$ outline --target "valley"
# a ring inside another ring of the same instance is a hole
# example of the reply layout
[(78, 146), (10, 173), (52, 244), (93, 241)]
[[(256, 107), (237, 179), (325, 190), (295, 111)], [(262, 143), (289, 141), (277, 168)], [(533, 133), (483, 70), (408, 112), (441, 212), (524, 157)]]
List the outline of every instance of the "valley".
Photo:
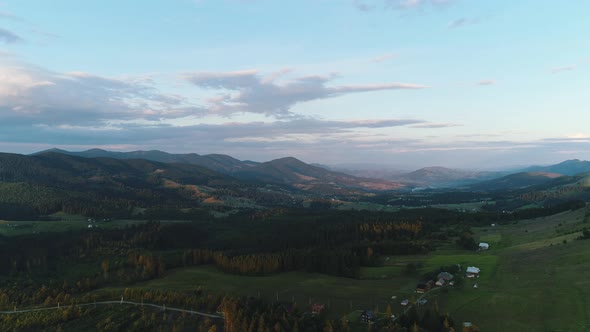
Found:
[[(470, 330), (501, 331), (516, 327), (519, 331), (585, 331), (590, 317), (582, 275), (587, 272), (590, 230), (590, 210), (587, 206), (586, 174), (555, 176), (517, 173), (456, 188), (408, 189), (407, 185), (381, 191), (357, 186), (356, 178), (317, 168), (293, 159), (282, 159), (244, 177), (214, 171), (203, 166), (122, 158), (73, 156), (52, 151), (30, 157), (3, 155), (0, 189), (3, 219), (0, 223), (0, 282), (0, 310), (55, 307), (51, 310), (0, 315), (3, 326), (31, 328), (41, 320), (48, 322), (47, 330), (62, 328), (73, 330), (92, 324), (99, 330), (157, 328), (240, 331), (236, 326), (262, 326), (282, 330), (314, 331), (330, 327), (336, 331), (364, 331), (370, 326), (377, 331), (461, 329), (465, 321), (473, 324)], [(454, 284), (416, 292), (418, 286), (449, 270), (455, 276)], [(224, 316), (218, 321), (157, 310), (158, 305)], [(132, 303), (157, 303), (153, 309), (115, 306), (121, 298)], [(482, 270), (478, 279), (465, 278), (467, 266)], [(133, 325), (113, 317), (128, 314), (138, 318)], [(479, 242), (489, 243), (489, 250), (476, 250)], [(375, 315), (369, 325), (364, 320), (367, 312)], [(94, 300), (105, 304), (105, 308), (89, 306)]]

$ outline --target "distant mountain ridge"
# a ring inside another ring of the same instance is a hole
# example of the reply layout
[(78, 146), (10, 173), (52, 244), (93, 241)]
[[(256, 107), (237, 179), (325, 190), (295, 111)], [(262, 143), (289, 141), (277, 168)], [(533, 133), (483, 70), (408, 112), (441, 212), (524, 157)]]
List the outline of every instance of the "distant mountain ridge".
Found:
[(254, 179), (258, 181), (288, 185), (304, 190), (322, 192), (345, 192), (347, 188), (353, 188), (376, 191), (400, 189), (403, 185), (389, 181), (355, 177), (347, 174), (328, 170), (324, 168), (308, 164), (292, 157), (286, 157), (262, 163), (244, 170), (236, 172), (234, 175), (241, 179)]
[(372, 191), (395, 190), (403, 187), (403, 185), (391, 181), (361, 178), (311, 165), (292, 157), (286, 157), (262, 163), (247, 161), (241, 161), (230, 156), (219, 154), (199, 155), (194, 153), (188, 154), (172, 154), (157, 150), (148, 151), (114, 152), (98, 149), (94, 149), (78, 152), (72, 152), (56, 149), (52, 149), (33, 154), (38, 157), (50, 153), (55, 153), (86, 158), (110, 158), (122, 160), (142, 159), (160, 162), (197, 165), (224, 174), (229, 175), (237, 179), (262, 183), (283, 185), (306, 191), (322, 194), (353, 194), (355, 190)]
[(76, 152), (67, 151), (59, 149), (51, 149), (35, 153), (34, 155), (40, 155), (49, 152), (59, 153), (69, 155), (90, 158), (104, 157), (118, 159), (142, 159), (167, 163), (180, 163), (198, 165), (222, 173), (229, 174), (250, 167), (257, 165), (258, 163), (251, 161), (241, 161), (228, 155), (218, 154), (199, 155), (195, 153), (183, 154), (173, 154), (157, 150), (144, 151), (118, 152), (108, 151), (100, 149), (92, 149), (84, 151)]
[(483, 191), (491, 191), (513, 189), (519, 189), (546, 184), (554, 180), (563, 176), (562, 174), (543, 172), (522, 172), (518, 173), (512, 174), (499, 178), (485, 181), (470, 185), (468, 188), (472, 190)]
[(532, 166), (525, 169), (524, 171), (529, 172), (542, 172), (555, 173), (559, 174), (572, 176), (577, 174), (590, 172), (590, 161), (575, 159), (571, 160), (567, 160), (558, 164), (546, 166)]
[(242, 161), (227, 155), (219, 154), (200, 155), (195, 153), (181, 154), (173, 154), (157, 150), (143, 151), (117, 152), (95, 149), (78, 152), (73, 152), (57, 149), (38, 152), (34, 155), (40, 155), (51, 152), (88, 158), (104, 157), (118, 159), (143, 159), (160, 162), (196, 165), (243, 180), (285, 185), (302, 190), (326, 194), (346, 193), (348, 189), (358, 189), (368, 191), (377, 191), (401, 189), (406, 187), (463, 188), (480, 190), (487, 185), (491, 188), (520, 188), (540, 184), (555, 175), (573, 175), (590, 172), (590, 162), (576, 159), (568, 160), (558, 164), (545, 166), (533, 166), (517, 171), (483, 171), (456, 169), (437, 166), (426, 167), (410, 172), (402, 173), (396, 169), (347, 170), (320, 164), (308, 164), (292, 157), (287, 157), (265, 162)]

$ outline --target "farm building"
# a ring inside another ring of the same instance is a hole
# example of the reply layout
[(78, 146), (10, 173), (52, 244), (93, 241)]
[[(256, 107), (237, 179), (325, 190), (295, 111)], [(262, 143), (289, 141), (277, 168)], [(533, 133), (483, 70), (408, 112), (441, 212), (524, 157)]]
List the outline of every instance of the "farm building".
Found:
[(416, 287), (416, 293), (424, 293), (428, 291), (426, 283), (418, 283)]
[(480, 273), (480, 269), (476, 267), (468, 267), (466, 271), (466, 275), (469, 279), (470, 278), (478, 277)]
[(484, 242), (480, 242), (482, 243), (479, 243), (479, 249), (482, 250), (488, 250), (489, 248), (489, 244)]
[(431, 280), (425, 283), (421, 283), (417, 284), (416, 291), (416, 293), (424, 293), (430, 290), (434, 285), (434, 281)]
[(435, 285), (441, 287), (439, 286), (443, 286), (447, 283), (446, 282), (444, 279), (440, 278), (436, 281)]
[(447, 282), (453, 279), (454, 276), (451, 273), (447, 272), (440, 272), (437, 277), (438, 279), (442, 279), (446, 281)]

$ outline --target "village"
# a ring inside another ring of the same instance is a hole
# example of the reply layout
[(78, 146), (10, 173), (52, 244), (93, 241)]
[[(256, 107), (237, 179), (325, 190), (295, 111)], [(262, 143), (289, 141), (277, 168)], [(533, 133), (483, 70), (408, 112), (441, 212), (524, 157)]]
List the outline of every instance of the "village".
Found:
[[(467, 266), (464, 271), (460, 264), (456, 264), (440, 271), (430, 279), (417, 283), (414, 293), (419, 296), (411, 298), (405, 297), (398, 303), (404, 308), (403, 311), (397, 314), (391, 313), (385, 313), (385, 317), (373, 310), (362, 310), (360, 314), (360, 321), (367, 324), (373, 324), (380, 319), (389, 319), (394, 321), (410, 310), (414, 306), (425, 306), (428, 302), (428, 294), (432, 291), (448, 287), (465, 286), (465, 279), (470, 280), (469, 286), (475, 289), (479, 288), (478, 280), (480, 276), (481, 270), (478, 266)], [(474, 332), (479, 331), (479, 327), (471, 322), (466, 321), (462, 323), (462, 332)], [(311, 311), (315, 314), (319, 314), (324, 310), (325, 306), (320, 304), (314, 304)], [(485, 251), (489, 250), (489, 244), (485, 242), (480, 242), (477, 251)], [(391, 302), (399, 300), (398, 296), (394, 295), (391, 298)]]

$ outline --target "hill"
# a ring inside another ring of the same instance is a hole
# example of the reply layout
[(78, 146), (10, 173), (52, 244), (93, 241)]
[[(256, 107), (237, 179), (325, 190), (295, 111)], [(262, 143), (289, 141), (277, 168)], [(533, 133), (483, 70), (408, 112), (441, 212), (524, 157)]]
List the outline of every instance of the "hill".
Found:
[(157, 150), (149, 151), (115, 152), (95, 149), (79, 152), (71, 152), (55, 149), (35, 153), (36, 156), (42, 156), (48, 153), (56, 153), (89, 158), (105, 157), (123, 160), (138, 159), (138, 158), (166, 163), (179, 163), (197, 165), (258, 185), (271, 184), (286, 186), (313, 193), (330, 195), (337, 194), (346, 195), (359, 193), (358, 190), (367, 191), (378, 191), (398, 189), (404, 187), (398, 183), (383, 180), (360, 178), (320, 167), (307, 164), (295, 158), (289, 157), (262, 163), (258, 163), (250, 161), (241, 161), (230, 156), (219, 154), (211, 154), (202, 156), (197, 154), (171, 154)]
[(488, 191), (509, 190), (526, 188), (534, 186), (546, 184), (557, 178), (561, 178), (561, 174), (541, 172), (523, 172), (512, 174), (496, 179), (481, 182), (468, 186), (469, 189), (477, 191)]
[(457, 169), (453, 169), (442, 167), (426, 167), (415, 171), (401, 175), (395, 178), (398, 181), (415, 185), (426, 186), (449, 187), (455, 187), (463, 185), (482, 181), (500, 177), (506, 174), (499, 172), (485, 172)]
[(221, 173), (230, 174), (236, 171), (256, 165), (258, 163), (251, 161), (241, 161), (228, 155), (218, 154), (199, 155), (195, 153), (185, 154), (173, 154), (157, 150), (143, 151), (119, 152), (108, 151), (100, 149), (93, 149), (77, 152), (73, 152), (57, 149), (51, 149), (36, 153), (35, 155), (42, 155), (48, 153), (57, 153), (88, 158), (95, 158), (102, 157), (118, 159), (142, 159), (167, 163), (178, 163), (198, 165)]
[(347, 194), (352, 192), (351, 190), (358, 189), (367, 191), (384, 190), (391, 190), (403, 187), (401, 184), (388, 181), (355, 177), (347, 174), (332, 171), (319, 167), (307, 164), (293, 157), (287, 157), (263, 163), (235, 173), (236, 177), (246, 180), (253, 180), (266, 183), (271, 183), (291, 186), (303, 190), (329, 194)]
[(590, 161), (584, 161), (577, 159), (567, 160), (558, 164), (546, 166), (533, 166), (525, 169), (524, 172), (542, 172), (555, 173), (565, 175), (570, 175), (570, 176), (582, 173), (590, 172)]
[(107, 214), (129, 214), (134, 209), (166, 206), (185, 207), (199, 207), (211, 200), (218, 200), (221, 195), (229, 195), (247, 197), (249, 186), (236, 179), (201, 166), (185, 164), (171, 164), (138, 159), (121, 160), (110, 158), (84, 158), (52, 152), (48, 152), (32, 156), (0, 153), (0, 204), (3, 208), (2, 213), (18, 214), (20, 210), (28, 212), (32, 208), (39, 214), (47, 214), (62, 211), (90, 215), (100, 212)]

